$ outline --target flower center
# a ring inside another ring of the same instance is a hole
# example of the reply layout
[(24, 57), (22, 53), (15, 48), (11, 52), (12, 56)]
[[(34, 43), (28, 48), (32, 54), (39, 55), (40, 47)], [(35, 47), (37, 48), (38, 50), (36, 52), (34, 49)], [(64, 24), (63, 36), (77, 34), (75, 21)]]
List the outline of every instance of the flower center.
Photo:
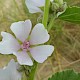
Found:
[(24, 41), (22, 45), (21, 46), (22, 49), (25, 50), (29, 50), (30, 44), (30, 42), (28, 41)]

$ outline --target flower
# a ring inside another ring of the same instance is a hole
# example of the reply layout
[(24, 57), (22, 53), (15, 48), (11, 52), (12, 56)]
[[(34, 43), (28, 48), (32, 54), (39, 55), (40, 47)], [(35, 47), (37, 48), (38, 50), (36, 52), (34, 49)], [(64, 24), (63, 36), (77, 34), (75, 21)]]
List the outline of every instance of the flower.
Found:
[(17, 70), (18, 66), (18, 62), (17, 64), (13, 59), (8, 63), (8, 66), (4, 67), (6, 68), (0, 69), (0, 80), (21, 80), (21, 72), (20, 74)]
[(26, 20), (25, 22), (23, 21), (16, 22), (12, 24), (10, 28), (11, 28), (12, 31), (16, 37), (16, 38), (12, 35), (6, 32), (1, 32), (1, 34), (3, 38), (1, 42), (0, 43), (0, 53), (3, 54), (14, 54), (16, 56), (19, 63), (19, 64), (23, 65), (27, 65), (32, 66), (33, 64), (31, 57), (32, 58), (33, 56), (34, 60), (35, 60), (40, 63), (43, 63), (47, 58), (47, 57), (51, 55), (54, 49), (55, 48), (51, 45), (40, 45), (48, 41), (49, 39), (49, 35), (47, 31), (44, 27), (43, 24), (40, 23), (36, 24), (31, 33), (32, 24), (30, 20)]
[[(34, 13), (41, 12), (42, 13), (43, 12), (40, 8), (40, 7), (44, 7), (45, 3), (45, 0), (25, 0), (26, 5), (30, 13)], [(49, 0), (52, 2), (53, 2), (53, 0)]]

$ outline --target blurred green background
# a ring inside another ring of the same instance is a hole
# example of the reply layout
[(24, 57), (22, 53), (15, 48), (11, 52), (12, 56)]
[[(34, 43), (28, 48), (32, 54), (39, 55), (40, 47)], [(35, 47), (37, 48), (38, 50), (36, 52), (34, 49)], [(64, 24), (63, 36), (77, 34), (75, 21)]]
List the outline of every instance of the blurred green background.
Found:
[[(58, 20), (55, 22), (55, 26), (53, 26), (52, 30), (50, 32), (51, 38), (50, 43), (51, 41), (51, 44), (55, 46), (55, 51), (53, 55), (52, 53), (52, 56), (47, 59), (43, 64), (39, 64), (38, 67), (37, 72), (35, 78), (35, 80), (48, 80), (46, 79), (54, 73), (58, 71), (61, 71), (67, 69), (73, 69), (78, 72), (80, 72), (80, 25), (71, 23)], [(37, 17), (41, 15), (39, 14), (29, 14), (28, 10), (24, 2), (26, 0), (0, 0), (0, 32), (3, 31), (9, 32), (12, 33), (10, 29), (11, 22), (12, 24), (13, 22), (22, 20), (31, 19), (31, 20), (33, 24), (33, 27), (37, 22)], [(16, 57), (12, 55), (1, 55), (0, 53), (0, 67), (2, 67), (8, 63), (10, 59), (14, 58), (15, 60), (16, 58)], [(75, 5), (80, 6), (80, 0), (64, 0), (69, 3), (67, 4), (69, 5)], [(0, 34), (0, 36), (0, 41), (2, 38)]]

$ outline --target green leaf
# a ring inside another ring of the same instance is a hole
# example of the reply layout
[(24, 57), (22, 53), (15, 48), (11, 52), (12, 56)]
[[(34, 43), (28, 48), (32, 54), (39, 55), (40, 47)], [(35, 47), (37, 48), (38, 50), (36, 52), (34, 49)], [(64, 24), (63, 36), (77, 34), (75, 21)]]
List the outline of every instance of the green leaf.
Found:
[(50, 78), (47, 80), (80, 80), (80, 73), (77, 73), (72, 70), (65, 70), (67, 71), (59, 72), (58, 72), (55, 74)]
[(73, 7), (68, 7), (65, 12), (58, 17), (60, 19), (71, 22), (75, 23), (80, 24), (80, 7), (75, 6)]

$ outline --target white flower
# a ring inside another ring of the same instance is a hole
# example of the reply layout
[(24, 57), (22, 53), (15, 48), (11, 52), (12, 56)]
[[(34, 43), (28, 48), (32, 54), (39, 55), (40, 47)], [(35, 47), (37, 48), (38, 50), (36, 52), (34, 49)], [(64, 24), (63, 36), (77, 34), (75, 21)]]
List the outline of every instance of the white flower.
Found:
[[(25, 0), (26, 5), (30, 13), (31, 13), (44, 12), (40, 9), (40, 7), (44, 7), (45, 5), (45, 0)], [(52, 2), (54, 0), (49, 0)]]
[(0, 53), (3, 54), (14, 54), (17, 58), (18, 62), (22, 65), (31, 65), (29, 66), (33, 65), (33, 63), (30, 57), (32, 56), (37, 62), (42, 63), (47, 59), (47, 57), (51, 55), (54, 49), (54, 47), (50, 45), (40, 45), (48, 41), (49, 39), (49, 35), (47, 31), (44, 27), (43, 24), (39, 23), (36, 25), (35, 26), (32, 31), (31, 33), (32, 24), (30, 20), (26, 20), (25, 22), (23, 21), (16, 22), (11, 25), (11, 29), (14, 34), (15, 34), (16, 38), (16, 40), (14, 36), (10, 34), (5, 32), (1, 32), (2, 38), (3, 36), (2, 42), (0, 42)]
[(21, 73), (20, 73), (17, 71), (18, 65), (16, 62), (14, 62), (13, 58), (8, 64), (8, 66), (4, 67), (6, 68), (0, 69), (0, 80), (21, 80)]

